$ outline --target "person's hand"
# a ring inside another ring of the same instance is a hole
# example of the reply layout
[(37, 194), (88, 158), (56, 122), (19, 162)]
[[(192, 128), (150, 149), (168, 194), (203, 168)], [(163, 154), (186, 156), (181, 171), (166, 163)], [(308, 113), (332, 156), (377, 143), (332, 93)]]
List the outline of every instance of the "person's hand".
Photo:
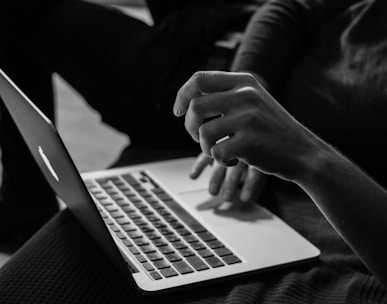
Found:
[(215, 196), (221, 193), (222, 200), (231, 201), (235, 199), (237, 195), (239, 195), (239, 199), (244, 202), (255, 200), (259, 197), (264, 187), (266, 178), (262, 173), (253, 167), (247, 165), (240, 160), (237, 165), (233, 167), (225, 167), (213, 162), (212, 158), (207, 156), (203, 153), (200, 153), (196, 159), (192, 167), (190, 177), (194, 179), (200, 176), (200, 175), (207, 166), (213, 165), (212, 172), (209, 184), (209, 193)]
[(256, 80), (250, 73), (209, 72), (196, 72), (183, 86), (178, 92), (174, 108), (175, 116), (185, 116), (185, 127), (195, 141), (199, 142), (205, 155), (212, 157), (221, 165), (237, 165), (238, 159), (257, 168), (262, 172), (273, 174), (286, 179), (292, 179), (303, 170), (304, 162), (308, 154), (317, 151), (315, 137), (289, 114)]

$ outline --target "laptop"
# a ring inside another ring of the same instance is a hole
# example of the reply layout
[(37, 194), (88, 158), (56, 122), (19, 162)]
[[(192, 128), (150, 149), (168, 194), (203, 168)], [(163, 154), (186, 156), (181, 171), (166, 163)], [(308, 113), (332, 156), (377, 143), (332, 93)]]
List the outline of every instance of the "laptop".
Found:
[(194, 158), (185, 158), (105, 170), (80, 175), (53, 124), (17, 87), (0, 69), (0, 95), (44, 175), (55, 192), (126, 279), (136, 284), (141, 293), (148, 295), (156, 295), (237, 277), (244, 276), (317, 259), (321, 251), (275, 215), (257, 204), (251, 203), (232, 203), (222, 201), (220, 197), (213, 197), (206, 191), (211, 170), (206, 170), (198, 180), (191, 180), (188, 175), (189, 169), (193, 163)]

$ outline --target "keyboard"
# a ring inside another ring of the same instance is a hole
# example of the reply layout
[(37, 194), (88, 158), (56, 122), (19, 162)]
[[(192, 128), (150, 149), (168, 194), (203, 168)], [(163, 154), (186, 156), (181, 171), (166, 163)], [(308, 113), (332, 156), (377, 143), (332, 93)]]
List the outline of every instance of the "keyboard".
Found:
[[(151, 277), (155, 280), (167, 279), (175, 276), (191, 274), (195, 272), (208, 271), (213, 268), (226, 267), (242, 262), (240, 258), (235, 254), (212, 233), (182, 207), (159, 185), (145, 172), (136, 173), (85, 181), (87, 187), (94, 198), (98, 209), (107, 226), (111, 230)], [(147, 182), (145, 187), (143, 181)]]

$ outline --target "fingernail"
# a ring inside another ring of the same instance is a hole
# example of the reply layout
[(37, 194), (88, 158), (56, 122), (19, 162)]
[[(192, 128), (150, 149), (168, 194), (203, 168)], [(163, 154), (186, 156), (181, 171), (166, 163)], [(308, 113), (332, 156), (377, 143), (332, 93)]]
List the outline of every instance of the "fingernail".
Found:
[(196, 170), (192, 170), (190, 173), (190, 177), (191, 179), (195, 179), (197, 176), (198, 171)]
[(178, 116), (180, 115), (180, 111), (178, 107), (176, 105), (174, 108), (174, 113), (177, 117)]
[(218, 185), (216, 184), (210, 184), (209, 189), (210, 194), (215, 195), (219, 194), (218, 193)]

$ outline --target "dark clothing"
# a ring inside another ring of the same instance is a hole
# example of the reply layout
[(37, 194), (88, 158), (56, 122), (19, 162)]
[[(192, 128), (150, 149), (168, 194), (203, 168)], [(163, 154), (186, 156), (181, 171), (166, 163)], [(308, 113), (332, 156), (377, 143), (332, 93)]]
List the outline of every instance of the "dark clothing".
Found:
[(290, 113), (315, 133), (340, 150), (365, 170), (381, 184), (387, 187), (387, 175), (385, 163), (387, 152), (387, 97), (386, 93), (387, 73), (387, 5), (387, 1), (329, 0), (278, 0), (271, 2), (255, 14), (247, 30), (248, 37), (241, 46), (233, 66), (234, 69), (254, 71), (266, 79), (272, 92)]
[[(203, 69), (214, 52), (214, 41), (227, 30), (237, 28), (251, 16), (250, 1), (244, 1), (237, 5), (241, 13), (231, 15), (229, 7), (233, 1), (227, 1), (223, 9), (220, 1), (204, 2), (171, 2), (163, 7), (156, 1), (148, 1), (157, 22), (154, 26), (149, 26), (114, 9), (76, 0), (23, 1), (16, 4), (11, 1), (0, 1), (0, 27), (2, 31), (0, 38), (0, 66), (10, 77), (51, 120), (55, 121), (51, 74), (56, 71), (81, 94), (90, 105), (100, 113), (103, 121), (120, 131), (130, 136), (132, 145), (153, 141), (163, 142), (167, 145), (177, 142), (178, 146), (191, 146), (195, 145), (184, 129), (183, 123), (174, 117), (171, 110), (177, 90), (197, 70)], [(34, 204), (44, 195), (47, 206), (41, 206), (36, 209), (50, 216), (56, 209), (54, 196), (37, 167), (2, 103), (0, 103), (0, 143), (2, 150), (3, 172), (2, 199), (21, 206)], [(214, 69), (228, 69), (233, 54), (231, 50), (219, 64), (206, 66)], [(19, 167), (30, 174), (26, 176), (20, 176)], [(25, 185), (25, 193), (17, 191), (20, 184)]]

